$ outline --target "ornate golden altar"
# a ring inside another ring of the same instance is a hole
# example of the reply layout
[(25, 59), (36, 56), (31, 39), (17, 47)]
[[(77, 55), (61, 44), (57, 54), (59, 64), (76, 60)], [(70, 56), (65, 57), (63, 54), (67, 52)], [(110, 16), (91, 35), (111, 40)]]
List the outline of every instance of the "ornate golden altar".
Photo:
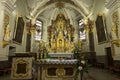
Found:
[(71, 52), (73, 50), (74, 46), (74, 30), (75, 30), (73, 26), (70, 24), (70, 20), (65, 18), (65, 17), (61, 12), (56, 18), (56, 20), (52, 20), (52, 26), (51, 24), (48, 28), (48, 42), (47, 47), (50, 53), (53, 52), (55, 53), (60, 52)]
[[(70, 24), (70, 20), (65, 18), (65, 16), (64, 15), (60, 13), (56, 18), (56, 20), (52, 20), (52, 25), (49, 26), (47, 32), (48, 30), (48, 41), (47, 43), (41, 42), (40, 43), (40, 53), (36, 56), (38, 56), (37, 58), (38, 76), (38, 80), (74, 80), (75, 70), (76, 72), (76, 66), (77, 60), (75, 59), (73, 59), (73, 51), (75, 47), (74, 38), (74, 30), (75, 30), (73, 26)], [(47, 55), (51, 56), (50, 57), (48, 60)]]

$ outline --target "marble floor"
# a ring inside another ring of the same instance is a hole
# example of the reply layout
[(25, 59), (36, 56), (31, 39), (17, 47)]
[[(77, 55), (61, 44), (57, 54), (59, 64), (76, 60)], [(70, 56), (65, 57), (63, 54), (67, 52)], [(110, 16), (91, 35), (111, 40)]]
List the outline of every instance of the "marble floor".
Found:
[(89, 74), (96, 80), (120, 80), (120, 74), (119, 76), (113, 73), (112, 73), (105, 69), (93, 68), (92, 67), (89, 71)]
[[(119, 76), (109, 72), (108, 70), (96, 68), (91, 68), (89, 71), (89, 75), (95, 78), (95, 80), (120, 80), (120, 74)], [(0, 80), (11, 80), (10, 77), (10, 75), (2, 75), (4, 76), (0, 76)]]

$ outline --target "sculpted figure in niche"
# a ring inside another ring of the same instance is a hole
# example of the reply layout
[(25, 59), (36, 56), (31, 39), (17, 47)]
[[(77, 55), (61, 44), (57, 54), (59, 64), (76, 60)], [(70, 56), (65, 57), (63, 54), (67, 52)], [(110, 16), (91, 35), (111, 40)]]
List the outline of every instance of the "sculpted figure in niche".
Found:
[(3, 48), (9, 44), (10, 38), (10, 34), (11, 30), (10, 32), (9, 19), (9, 17), (6, 13), (4, 16), (4, 32), (3, 43), (2, 44)]
[(68, 51), (69, 49), (69, 42), (66, 38), (65, 45), (65, 51)]
[(118, 40), (119, 37), (118, 32), (118, 26), (117, 25), (113, 25), (111, 28), (111, 30)]
[(9, 41), (10, 39), (10, 31), (9, 20), (9, 16), (7, 15), (5, 15), (4, 20), (4, 41)]
[(58, 49), (59, 52), (63, 52), (63, 42), (60, 38), (59, 40), (59, 43), (58, 46), (59, 44)]
[(115, 38), (119, 39), (119, 33), (118, 29), (119, 23), (119, 18), (118, 14), (119, 16), (118, 11), (117, 11), (113, 13), (112, 16), (112, 24), (111, 31), (114, 33), (112, 35), (114, 36), (112, 36), (114, 40)]

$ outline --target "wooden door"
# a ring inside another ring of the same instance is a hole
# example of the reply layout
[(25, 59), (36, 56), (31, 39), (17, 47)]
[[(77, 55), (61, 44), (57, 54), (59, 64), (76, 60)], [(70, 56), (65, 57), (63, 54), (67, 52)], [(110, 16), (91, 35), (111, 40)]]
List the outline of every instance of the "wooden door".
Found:
[(113, 65), (113, 60), (112, 56), (111, 47), (107, 47), (106, 49), (105, 47), (106, 54), (107, 66)]

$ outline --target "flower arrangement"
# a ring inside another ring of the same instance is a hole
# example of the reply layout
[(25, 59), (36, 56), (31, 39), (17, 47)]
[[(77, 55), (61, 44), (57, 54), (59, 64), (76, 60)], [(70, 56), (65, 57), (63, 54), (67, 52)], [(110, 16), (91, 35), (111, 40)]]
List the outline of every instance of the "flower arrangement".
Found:
[(91, 65), (87, 63), (89, 61), (85, 59), (83, 55), (83, 58), (81, 58), (78, 68), (78, 69), (80, 72), (83, 71), (87, 73), (88, 73), (88, 69)]
[(74, 51), (74, 55), (73, 55), (75, 59), (77, 59), (78, 60), (76, 68), (77, 68), (76, 71), (74, 80), (77, 80), (79, 73), (81, 77), (80, 76), (81, 80), (82, 80), (83, 76), (84, 73), (88, 73), (88, 70), (91, 65), (89, 63), (88, 65), (88, 60), (86, 58), (84, 54), (80, 54), (80, 50), (78, 46), (79, 45), (76, 45)]
[(82, 78), (79, 80), (83, 80), (83, 77), (84, 73), (88, 73), (88, 70), (91, 65), (89, 63), (88, 65), (88, 60), (84, 58), (86, 57), (83, 55), (79, 57), (77, 65), (77, 70), (75, 75), (75, 77), (76, 75), (75, 80), (77, 80), (78, 74), (80, 74), (80, 78)]

